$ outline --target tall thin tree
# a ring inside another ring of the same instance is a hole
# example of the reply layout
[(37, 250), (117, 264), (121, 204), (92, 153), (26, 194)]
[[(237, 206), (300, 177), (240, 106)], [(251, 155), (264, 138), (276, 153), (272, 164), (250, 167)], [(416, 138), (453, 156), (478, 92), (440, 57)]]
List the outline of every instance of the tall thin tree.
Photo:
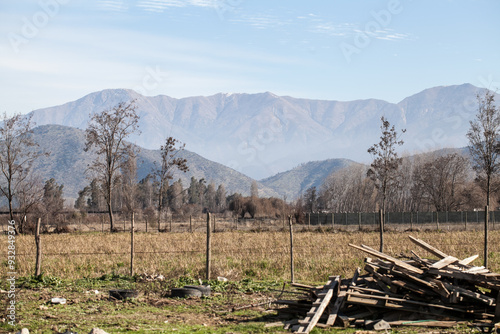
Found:
[(158, 183), (158, 223), (160, 223), (163, 206), (163, 198), (170, 181), (173, 177), (174, 170), (179, 170), (185, 173), (189, 170), (187, 163), (187, 159), (177, 156), (184, 150), (185, 144), (181, 144), (178, 140), (172, 137), (168, 137), (160, 149), (161, 153), (161, 161), (159, 165), (155, 162), (153, 173)]
[[(490, 201), (492, 177), (500, 170), (500, 161), (499, 157), (500, 149), (499, 141), (500, 131), (500, 112), (499, 108), (495, 106), (494, 93), (486, 89), (484, 97), (477, 95), (478, 105), (478, 111), (475, 119), (470, 122), (470, 128), (466, 135), (469, 140), (469, 150), (472, 157), (473, 167), (478, 173), (478, 181), (481, 181), (481, 177), (485, 179), (486, 204), (486, 208), (490, 208)], [(487, 267), (488, 225), (488, 218), (489, 210), (485, 210), (485, 225), (484, 232), (485, 236), (484, 253), (484, 266)]]
[(113, 194), (113, 190), (117, 183), (120, 169), (133, 150), (133, 146), (125, 141), (129, 135), (139, 132), (138, 127), (139, 116), (137, 115), (134, 101), (129, 102), (121, 102), (114, 107), (93, 115), (86, 130), (86, 141), (85, 152), (95, 148), (96, 157), (90, 166), (88, 166), (88, 170), (92, 172), (93, 176), (97, 177), (103, 186), (105, 198), (109, 215), (111, 230), (115, 230), (112, 201)]
[[(397, 182), (397, 171), (402, 162), (402, 158), (399, 157), (396, 151), (397, 146), (403, 145), (403, 142), (395, 129), (386, 118), (382, 116), (380, 128), (382, 132), (379, 143), (375, 144), (368, 149), (368, 153), (372, 155), (374, 159), (366, 175), (373, 181), (379, 193), (381, 205), (380, 232), (380, 251), (383, 251), (383, 238), (385, 214), (388, 190)], [(406, 130), (402, 128), (401, 132), (404, 133)]]

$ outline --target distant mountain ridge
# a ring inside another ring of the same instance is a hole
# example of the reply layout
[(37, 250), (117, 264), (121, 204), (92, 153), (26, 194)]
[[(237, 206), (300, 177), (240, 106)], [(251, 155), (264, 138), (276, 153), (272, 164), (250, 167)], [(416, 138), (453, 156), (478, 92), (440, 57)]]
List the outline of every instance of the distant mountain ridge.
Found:
[[(50, 152), (50, 156), (38, 159), (32, 168), (45, 180), (55, 178), (58, 183), (64, 185), (64, 196), (68, 199), (76, 199), (79, 191), (90, 183), (86, 173), (86, 169), (93, 159), (93, 154), (84, 151), (85, 141), (84, 131), (66, 126), (54, 125), (37, 126), (33, 132), (33, 138), (39, 145), (39, 151)], [(249, 195), (253, 179), (221, 164), (208, 160), (190, 151), (185, 150), (178, 155), (187, 159), (190, 170), (186, 173), (178, 172), (174, 173), (174, 180), (182, 179), (184, 188), (188, 187), (192, 176), (198, 179), (204, 178), (207, 183), (214, 182), (216, 186), (223, 183), (228, 194), (236, 192)], [(137, 147), (138, 152), (137, 161), (138, 166), (137, 181), (143, 178), (152, 171), (155, 161), (160, 162), (160, 150), (150, 150)], [(280, 196), (275, 191), (259, 183), (259, 195), (263, 197)]]
[(110, 89), (89, 94), (75, 101), (58, 106), (32, 111), (33, 119), (37, 125), (56, 124), (85, 129), (90, 115), (115, 106), (118, 102), (135, 100), (140, 119), (141, 135), (130, 137), (131, 142), (149, 149), (158, 149), (166, 137), (171, 135), (185, 143), (187, 149), (257, 179), (267, 178), (305, 162), (335, 158), (344, 158), (364, 162), (369, 162), (368, 147), (377, 141), (380, 135), (380, 118), (383, 114), (397, 129), (406, 128), (404, 149), (410, 152), (424, 151), (448, 147), (464, 147), (467, 143), (465, 136), (471, 119), (476, 115), (476, 94), (483, 90), (470, 84), (430, 88), (406, 98), (397, 104), (375, 99), (348, 101), (332, 101), (303, 99), (275, 95), (269, 92), (256, 94), (218, 94), (206, 97), (201, 96), (177, 99), (162, 95), (146, 97), (128, 89)]

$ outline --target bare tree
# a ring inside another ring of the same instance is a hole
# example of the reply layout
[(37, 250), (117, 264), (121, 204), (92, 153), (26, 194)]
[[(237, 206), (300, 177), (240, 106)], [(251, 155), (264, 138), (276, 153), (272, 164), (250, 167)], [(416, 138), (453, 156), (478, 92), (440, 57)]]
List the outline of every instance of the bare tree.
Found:
[[(380, 197), (381, 205), (380, 234), (381, 232), (380, 251), (383, 251), (383, 238), (384, 224), (387, 196), (388, 190), (396, 184), (397, 180), (397, 171), (402, 162), (402, 158), (399, 158), (395, 147), (402, 145), (404, 141), (400, 140), (394, 126), (391, 127), (391, 123), (382, 116), (381, 119), (382, 124), (381, 125), (382, 134), (380, 138), (380, 142), (375, 144), (368, 149), (368, 151), (374, 158), (370, 168), (367, 173), (367, 175), (373, 182), (378, 191)], [(400, 132), (405, 133), (404, 129)]]
[(133, 151), (132, 145), (125, 142), (126, 138), (133, 133), (138, 132), (138, 123), (139, 117), (136, 112), (134, 101), (126, 103), (122, 102), (112, 108), (93, 115), (86, 130), (86, 145), (84, 150), (88, 151), (94, 148), (97, 155), (93, 162), (88, 168), (99, 180), (103, 186), (105, 198), (109, 215), (111, 230), (115, 230), (113, 215), (113, 190), (118, 181), (119, 171), (123, 163)]
[(4, 113), (3, 118), (3, 122), (0, 128), (0, 166), (2, 179), (0, 183), (0, 192), (8, 200), (9, 216), (10, 220), (14, 220), (13, 201), (21, 186), (30, 173), (31, 168), (35, 160), (47, 154), (36, 150), (38, 144), (33, 140), (31, 116), (16, 115), (10, 118)]
[(472, 157), (473, 167), (478, 173), (480, 178), (485, 178), (486, 205), (490, 207), (491, 182), (492, 178), (500, 169), (499, 149), (500, 125), (500, 109), (495, 106), (494, 96), (493, 92), (487, 90), (484, 97), (477, 95), (478, 105), (478, 112), (475, 119), (470, 122), (470, 128), (467, 133), (467, 137), (469, 141), (469, 150)]
[(39, 206), (42, 201), (44, 192), (43, 182), (39, 176), (32, 172), (21, 182), (19, 184), (15, 198), (15, 201), (18, 207), (19, 233), (26, 233), (26, 229), (30, 230), (30, 226), (26, 226), (28, 214), (38, 209)]
[(469, 163), (468, 159), (455, 153), (442, 156), (436, 158), (431, 161), (422, 164), (416, 167), (416, 181), (420, 189), (423, 189), (423, 198), (438, 211), (451, 211), (460, 209), (463, 203), (463, 199), (462, 191), (466, 186), (469, 176)]
[(184, 150), (185, 144), (181, 144), (178, 140), (172, 137), (168, 137), (160, 149), (161, 153), (161, 162), (159, 166), (155, 163), (155, 167), (153, 171), (153, 175), (158, 183), (158, 223), (160, 223), (163, 206), (163, 198), (165, 193), (169, 186), (169, 182), (173, 177), (173, 173), (176, 169), (186, 173), (189, 169), (187, 163), (187, 159), (177, 156)]
[[(477, 96), (478, 104), (478, 112), (475, 120), (469, 122), (471, 126), (467, 134), (469, 141), (469, 149), (474, 163), (474, 167), (478, 174), (478, 179), (485, 178), (486, 208), (490, 208), (491, 180), (493, 175), (497, 173), (500, 167), (499, 155), (500, 149), (498, 139), (500, 132), (500, 115), (499, 108), (495, 106), (494, 96), (493, 92), (486, 90), (484, 98)], [(485, 237), (484, 254), (484, 266), (487, 267), (488, 232), (489, 210), (485, 211), (485, 224), (484, 233)]]

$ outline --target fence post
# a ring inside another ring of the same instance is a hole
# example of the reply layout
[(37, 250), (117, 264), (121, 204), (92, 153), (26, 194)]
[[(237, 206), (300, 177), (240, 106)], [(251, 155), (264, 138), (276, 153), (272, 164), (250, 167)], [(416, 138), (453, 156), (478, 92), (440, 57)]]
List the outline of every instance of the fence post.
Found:
[(384, 215), (383, 210), (379, 210), (379, 217), (380, 241), (380, 252), (383, 252), (384, 240)]
[(190, 233), (194, 232), (193, 231), (192, 226), (192, 215), (190, 215), (189, 222), (190, 226), (189, 224), (190, 228)]
[(360, 232), (361, 230), (361, 212), (358, 212), (358, 228)]
[(334, 228), (334, 213), (332, 213), (332, 232)]
[(290, 261), (291, 279), (291, 283), (294, 283), (294, 265), (293, 246), (293, 231), (292, 220), (292, 216), (289, 216), (288, 219), (289, 223), (290, 241)]
[(105, 218), (101, 217), (101, 232), (104, 233), (104, 219)]
[(35, 233), (36, 253), (36, 255), (35, 276), (40, 276), (41, 274), (41, 261), (42, 255), (40, 233), (41, 218), (38, 218), (37, 220)]
[(467, 231), (467, 218), (468, 220), (467, 214), (468, 214), (466, 210), (465, 212), (465, 231)]
[(308, 228), (310, 231), (311, 227), (311, 213), (308, 213)]
[(145, 221), (146, 233), (148, 232), (148, 221), (146, 217)]
[(135, 221), (134, 212), (132, 212), (131, 221), (131, 252), (130, 271), (130, 276), (133, 276), (134, 270), (134, 229)]
[(211, 219), (210, 214), (211, 213), (207, 212), (207, 235), (206, 256), (206, 279), (210, 281), (211, 261), (211, 235), (212, 231), (211, 226)]
[(213, 214), (213, 231), (215, 234), (216, 230), (216, 216), (217, 215)]
[(437, 231), (439, 231), (439, 218), (438, 213), (440, 212), (436, 211), (436, 221)]
[(170, 234), (172, 231), (172, 225), (173, 215), (170, 216), (169, 230)]
[(488, 225), (489, 207), (485, 205), (484, 224), (484, 267), (487, 268), (488, 266)]

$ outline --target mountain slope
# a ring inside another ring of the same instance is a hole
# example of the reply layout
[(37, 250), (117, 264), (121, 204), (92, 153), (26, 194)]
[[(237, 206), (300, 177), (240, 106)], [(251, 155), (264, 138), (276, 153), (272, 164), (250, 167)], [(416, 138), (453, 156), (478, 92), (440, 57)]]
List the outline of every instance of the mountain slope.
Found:
[(340, 157), (366, 162), (370, 160), (367, 150), (369, 146), (378, 141), (380, 134), (380, 118), (383, 114), (397, 129), (406, 128), (407, 132), (402, 138), (405, 142), (403, 149), (412, 152), (467, 145), (465, 135), (469, 126), (469, 121), (476, 115), (475, 96), (482, 90), (469, 84), (454, 86), (433, 87), (411, 96), (396, 104), (374, 99), (351, 101), (333, 101), (302, 99), (284, 96), (277, 96), (269, 92), (256, 94), (220, 94), (177, 99), (165, 96), (146, 97), (128, 89), (109, 89), (87, 95), (78, 100), (59, 106), (32, 111), (33, 119), (38, 125), (57, 124), (85, 129), (90, 115), (112, 107), (121, 101), (135, 100), (140, 120), (141, 134), (130, 138), (132, 142), (149, 149), (158, 149), (166, 137), (171, 135), (185, 143), (187, 149), (257, 179), (268, 177), (304, 162)]
[[(84, 131), (69, 127), (57, 125), (45, 125), (34, 128), (34, 139), (39, 145), (40, 151), (51, 152), (49, 157), (39, 159), (33, 167), (45, 181), (53, 176), (59, 184), (63, 184), (64, 196), (69, 199), (76, 199), (79, 190), (83, 189), (89, 182), (85, 173), (87, 165), (91, 163), (93, 156), (90, 152), (84, 152), (85, 138)], [(221, 164), (207, 160), (195, 153), (185, 150), (179, 156), (186, 158), (190, 169), (187, 173), (175, 172), (174, 179), (181, 179), (185, 188), (189, 185), (192, 175), (198, 179), (204, 178), (208, 183), (213, 182), (217, 185), (224, 184), (228, 194), (235, 192), (249, 194), (253, 179)], [(155, 161), (160, 161), (160, 150), (150, 150), (136, 147), (139, 152), (137, 157), (138, 167), (138, 181), (152, 171)], [(259, 185), (259, 194), (265, 197), (278, 195), (273, 190), (263, 185)]]
[(302, 164), (288, 171), (280, 173), (260, 181), (264, 185), (274, 189), (280, 193), (280, 195), (285, 195), (288, 200), (293, 200), (299, 196), (309, 188), (314, 186), (319, 189), (327, 176), (334, 172), (356, 163), (355, 162), (347, 159), (330, 159), (322, 161), (315, 161)]

